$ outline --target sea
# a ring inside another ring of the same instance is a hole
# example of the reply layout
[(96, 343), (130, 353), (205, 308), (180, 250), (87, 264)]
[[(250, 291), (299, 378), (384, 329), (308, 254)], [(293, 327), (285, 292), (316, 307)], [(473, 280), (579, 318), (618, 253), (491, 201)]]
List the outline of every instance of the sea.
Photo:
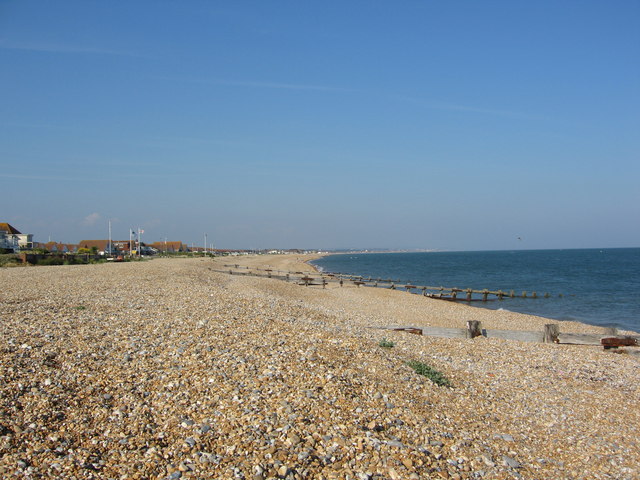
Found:
[[(311, 262), (325, 272), (359, 275), (375, 278), (390, 278), (413, 285), (497, 290), (515, 291), (516, 297), (484, 302), (472, 302), (473, 306), (492, 309), (500, 309), (535, 315), (557, 320), (567, 320), (640, 332), (640, 248), (618, 248), (610, 249), (517, 250), (507, 251), (427, 252), (393, 253), (344, 253), (326, 256)], [(537, 298), (521, 298), (522, 292), (537, 293)]]

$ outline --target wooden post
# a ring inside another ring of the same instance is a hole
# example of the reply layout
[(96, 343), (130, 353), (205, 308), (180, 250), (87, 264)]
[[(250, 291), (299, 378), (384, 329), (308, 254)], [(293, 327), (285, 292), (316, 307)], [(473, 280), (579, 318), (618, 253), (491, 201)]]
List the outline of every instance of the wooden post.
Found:
[(482, 330), (481, 321), (470, 320), (468, 321), (467, 322), (467, 338), (471, 338), (472, 339), (474, 338), (482, 335)]
[(286, 275), (286, 280), (288, 283), (290, 279), (290, 275), (288, 272)]
[(488, 291), (489, 290), (485, 289), (483, 291), (483, 302), (486, 302), (487, 300), (488, 295)]
[(527, 298), (527, 293), (528, 292), (524, 291), (522, 293), (522, 298)]
[(559, 343), (559, 324), (545, 324), (544, 330), (544, 334), (543, 339), (544, 343)]
[(451, 294), (451, 298), (454, 300), (456, 300), (457, 296), (457, 290), (453, 289)]
[(511, 290), (510, 293), (510, 297), (513, 298), (515, 297), (515, 293), (514, 290)]
[(537, 294), (534, 290), (534, 292), (532, 292), (532, 298), (535, 299), (537, 298)]
[(467, 292), (466, 299), (466, 300), (470, 302), (472, 299), (472, 290), (473, 289), (469, 288), (465, 291)]
[(500, 290), (499, 290), (497, 295), (498, 295), (499, 300), (503, 300), (504, 292), (503, 292)]

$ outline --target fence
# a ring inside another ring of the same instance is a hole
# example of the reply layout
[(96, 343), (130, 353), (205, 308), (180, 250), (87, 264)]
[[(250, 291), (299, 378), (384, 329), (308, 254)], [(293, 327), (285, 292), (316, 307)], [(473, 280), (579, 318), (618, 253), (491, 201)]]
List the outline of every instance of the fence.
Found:
[(610, 328), (601, 334), (589, 334), (561, 332), (558, 324), (546, 324), (543, 331), (525, 331), (489, 329), (483, 329), (480, 321), (467, 321), (467, 328), (460, 328), (397, 326), (377, 327), (384, 330), (405, 331), (413, 334), (447, 338), (467, 338), (472, 339), (477, 337), (496, 338), (526, 342), (533, 342), (580, 345), (600, 345), (606, 348), (612, 348), (624, 346), (638, 346), (640, 342), (640, 336), (618, 335), (616, 328)]
[[(481, 290), (469, 288), (463, 289), (454, 287), (432, 286), (422, 286), (414, 285), (407, 281), (359, 276), (339, 273), (305, 272), (300, 271), (294, 272), (271, 269), (267, 269), (229, 264), (225, 264), (224, 268), (229, 268), (225, 273), (241, 275), (263, 276), (295, 282), (305, 286), (320, 285), (324, 287), (331, 282), (336, 282), (343, 286), (345, 282), (353, 284), (357, 287), (364, 286), (393, 289), (399, 289), (411, 292), (416, 291), (425, 296), (447, 300), (472, 302), (473, 301), (488, 301), (490, 295), (500, 300), (517, 297), (513, 289), (508, 292), (500, 290), (495, 291), (486, 289)], [(540, 298), (537, 292), (522, 292), (518, 297), (535, 299)], [(544, 293), (542, 297), (549, 298), (552, 294)], [(464, 297), (459, 297), (458, 293), (464, 293)]]

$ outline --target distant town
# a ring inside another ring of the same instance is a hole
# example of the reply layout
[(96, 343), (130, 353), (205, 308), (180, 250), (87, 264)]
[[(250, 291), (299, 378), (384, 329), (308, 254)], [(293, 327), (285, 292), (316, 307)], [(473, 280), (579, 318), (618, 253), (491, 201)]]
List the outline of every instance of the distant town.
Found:
[(168, 254), (186, 254), (190, 253), (199, 254), (228, 255), (307, 253), (317, 253), (317, 250), (286, 249), (257, 249), (252, 250), (238, 249), (217, 249), (210, 246), (199, 246), (189, 245), (181, 241), (164, 241), (149, 243), (142, 242), (138, 233), (131, 231), (129, 240), (101, 239), (86, 239), (77, 243), (43, 242), (34, 241), (33, 234), (23, 233), (9, 223), (0, 223), (0, 253), (13, 253), (30, 252), (38, 254), (89, 254), (110, 257), (150, 256)]

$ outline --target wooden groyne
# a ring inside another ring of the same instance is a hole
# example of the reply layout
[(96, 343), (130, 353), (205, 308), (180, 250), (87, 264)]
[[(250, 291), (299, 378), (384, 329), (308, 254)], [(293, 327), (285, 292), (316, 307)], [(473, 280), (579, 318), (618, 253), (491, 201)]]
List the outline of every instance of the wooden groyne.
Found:
[(446, 338), (466, 338), (471, 339), (479, 337), (530, 342), (581, 345), (597, 345), (602, 346), (606, 349), (621, 347), (638, 347), (640, 343), (640, 336), (632, 335), (618, 335), (617, 329), (613, 328), (606, 329), (602, 334), (590, 334), (561, 332), (559, 324), (546, 324), (543, 331), (531, 331), (484, 329), (480, 321), (467, 321), (467, 328), (450, 328), (425, 326), (421, 327), (411, 326), (385, 326), (376, 328), (385, 330), (404, 331), (413, 334)]
[(265, 268), (242, 266), (235, 264), (226, 264), (223, 266), (229, 270), (216, 270), (222, 273), (257, 276), (275, 278), (308, 286), (321, 286), (325, 287), (330, 283), (339, 283), (341, 287), (348, 283), (358, 287), (362, 286), (403, 290), (412, 293), (419, 293), (427, 297), (453, 301), (463, 301), (470, 302), (477, 301), (502, 300), (506, 298), (529, 298), (533, 299), (551, 297), (550, 292), (540, 295), (536, 292), (528, 292), (524, 291), (519, 295), (513, 290), (509, 291), (450, 287), (436, 286), (420, 286), (398, 279), (367, 277), (347, 274), (318, 272), (304, 272), (300, 271), (294, 272)]
[[(577, 345), (600, 345), (606, 349), (622, 347), (636, 347), (640, 344), (640, 336), (619, 335), (615, 328), (605, 329), (603, 334), (590, 334), (561, 332), (558, 324), (546, 324), (544, 330), (538, 331), (504, 330), (483, 328), (481, 322), (469, 320), (466, 328), (454, 328), (423, 326), (379, 326), (370, 328), (408, 332), (413, 334), (446, 338), (463, 338), (472, 339), (480, 337), (531, 342)], [(287, 281), (306, 286), (320, 286), (324, 288), (331, 283), (338, 283), (342, 287), (350, 284), (357, 287), (366, 286), (382, 288), (403, 289), (408, 292), (421, 291), (424, 296), (453, 301), (475, 301), (471, 296), (480, 294), (483, 301), (487, 301), (490, 294), (498, 299), (513, 298), (515, 295), (499, 291), (423, 286), (419, 286), (397, 280), (368, 278), (360, 276), (329, 273), (313, 271), (284, 271), (275, 269), (243, 266), (235, 264), (226, 264), (223, 270), (211, 270), (232, 275), (265, 277)], [(531, 295), (522, 294), (522, 298), (539, 298), (534, 291)], [(458, 292), (465, 292), (465, 297), (455, 297)], [(640, 349), (632, 348), (632, 353), (640, 354)], [(542, 296), (548, 299), (549, 293)]]

